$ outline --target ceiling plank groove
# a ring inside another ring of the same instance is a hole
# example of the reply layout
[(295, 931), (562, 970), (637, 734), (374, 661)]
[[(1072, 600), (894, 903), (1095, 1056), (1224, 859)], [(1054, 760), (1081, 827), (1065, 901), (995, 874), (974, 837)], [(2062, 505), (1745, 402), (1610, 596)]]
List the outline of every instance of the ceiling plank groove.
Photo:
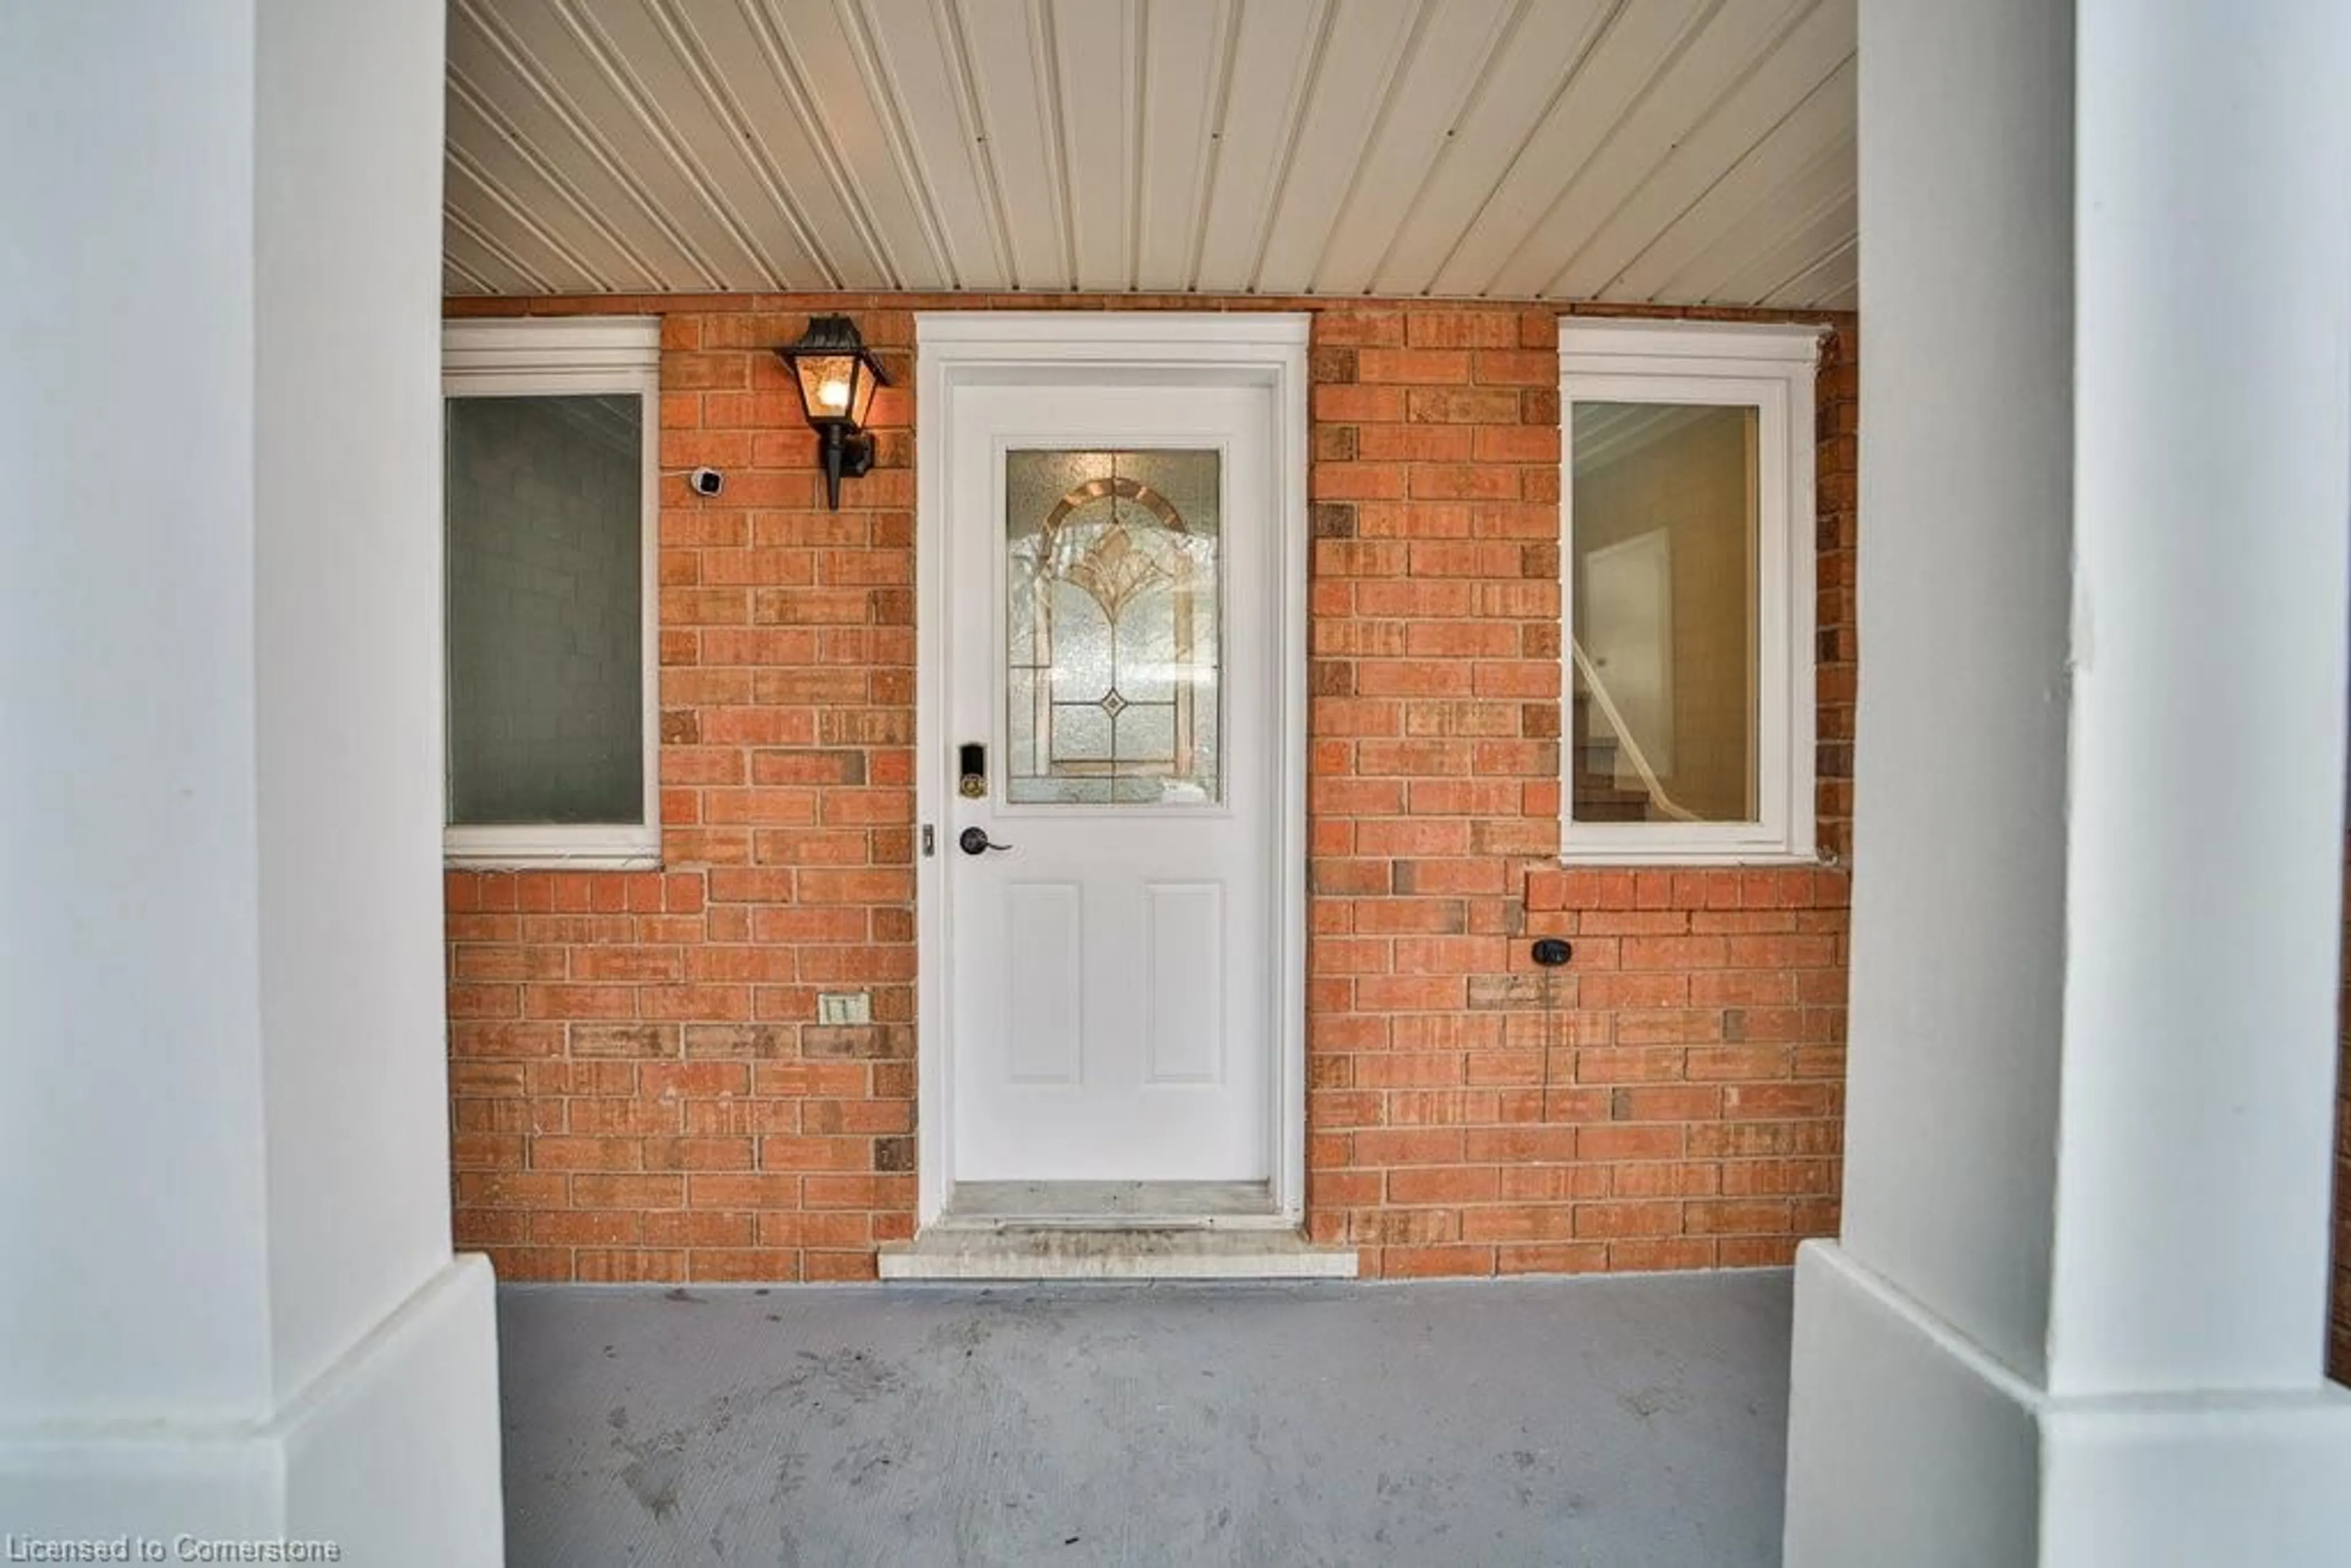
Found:
[[(816, 107), (803, 67), (771, 8), (762, 0), (736, 0), (734, 15), (749, 35), (768, 74), (775, 95), (782, 99), (789, 116), (789, 131), (778, 130), (778, 138), (789, 134), (807, 148), (870, 264), (872, 286), (904, 287), (905, 279), (882, 231), (865, 186)], [(735, 68), (744, 80), (746, 95), (759, 94), (758, 74), (738, 58)], [(789, 163), (788, 155), (772, 151), (768, 156), (778, 163)]]
[(1016, 288), (1053, 289), (1068, 287), (1066, 204), (1047, 102), (1040, 89), (1043, 78), (1038, 57), (1038, 16), (1031, 0), (947, 0), (947, 9), (959, 22), (979, 123), (996, 175)]
[(1672, 224), (1655, 236), (1599, 293), (1603, 298), (1646, 300), (1665, 297), (1701, 269), (1707, 258), (1725, 249), (1752, 249), (1759, 235), (1781, 232), (1789, 215), (1813, 207), (1822, 193), (1851, 183), (1855, 163), (1849, 104), (1838, 101), (1852, 92), (1852, 71), (1849, 64)]
[(451, 295), (486, 295), (495, 293), (496, 289), (490, 281), (467, 268), (455, 256), (450, 253), (444, 246), (444, 292)]
[[(1822, 177), (1793, 183), (1782, 197), (1786, 204), (1769, 238), (1736, 248), (1721, 247), (1708, 260), (1708, 269), (1695, 273), (1682, 287), (1705, 290), (1718, 298), (1759, 300), (1834, 250), (1842, 240), (1856, 232), (1858, 188), (1850, 153), (1843, 166)], [(1808, 195), (1817, 183), (1830, 187), (1823, 193)]]
[(473, 250), (466, 265), (478, 273), (485, 260), (495, 269), (503, 271), (522, 286), (517, 292), (545, 294), (554, 292), (556, 287), (545, 275), (538, 273), (475, 222), (470, 214), (444, 204), (444, 230), (462, 239)]
[(1426, 0), (1337, 0), (1328, 26), (1344, 43), (1338, 48), (1326, 47), (1275, 207), (1269, 214), (1259, 260), (1249, 281), (1253, 291), (1295, 293), (1310, 287), (1343, 206), (1367, 166), (1364, 150), (1378, 139), (1431, 12)]
[(1076, 214), (1078, 200), (1066, 136), (1068, 115), (1064, 99), (1052, 0), (1027, 0), (1026, 11), (1029, 92), (1037, 109), (1038, 127), (1045, 154), (1044, 177), (1058, 248), (1055, 279), (1060, 288), (1075, 289), (1078, 286)]
[(1222, 6), (1194, 5), (1191, 0), (1143, 0), (1139, 43), (1136, 145), (1131, 215), (1135, 237), (1130, 287), (1156, 292), (1181, 289), (1188, 275), (1196, 214), (1205, 169), (1206, 131), (1211, 108)]
[(1762, 294), (1760, 303), (1771, 307), (1786, 306), (1821, 295), (1834, 295), (1857, 282), (1857, 237), (1843, 240), (1834, 249)]
[(993, 154), (978, 119), (960, 21), (952, 0), (932, 0), (926, 8), (895, 2), (877, 8), (872, 0), (845, 0), (873, 45), (881, 90), (890, 99), (907, 131), (907, 142), (950, 243), (951, 261), (967, 287), (1006, 287), (1015, 281)]
[(1135, 103), (1139, 87), (1134, 40), (1140, 31), (1133, 0), (1058, 0), (1047, 7), (1052, 49), (1050, 60), (1055, 141), (1068, 198), (1064, 204), (1069, 232), (1068, 269), (1072, 287), (1112, 292), (1127, 285), (1130, 275)]
[[(1710, 94), (1699, 120), (1667, 142), (1660, 155), (1642, 161), (1622, 196), (1570, 256), (1541, 287), (1545, 294), (1596, 294), (1636, 254), (1641, 239), (1669, 226), (1761, 140), (1765, 140), (1812, 96), (1832, 81), (1854, 52), (1857, 22), (1851, 0), (1823, 0), (1794, 19), (1731, 81)], [(1524, 277), (1541, 271), (1542, 261), (1536, 261)]]
[(1606, 18), (1457, 248), (1437, 269), (1432, 287), (1440, 292), (1487, 292), (1487, 280), (1526, 242), (1527, 235), (1575, 189), (1627, 122), (1718, 16), (1721, 0), (1681, 0), (1672, 5), (1653, 1), (1620, 5)]
[[(718, 36), (718, 47), (709, 42), (672, 0), (643, 0), (675, 59), (686, 69), (703, 102), (796, 243), (810, 256), (830, 287), (878, 282), (884, 272), (855, 225), (819, 151), (802, 133), (788, 102), (780, 114), (773, 107), (782, 97), (782, 73), (759, 57), (757, 32), (737, 6), (704, 7), (705, 25)], [(755, 115), (729, 79), (722, 61), (730, 57), (741, 68), (756, 61), (764, 68), (739, 71), (750, 89), (763, 94), (763, 112)], [(840, 256), (844, 241), (862, 254), (845, 267)], [(796, 191), (788, 165), (806, 170)], [(835, 231), (830, 239), (820, 230), (826, 226)]]
[(1561, 99), (1564, 98), (1589, 52), (1625, 0), (1535, 0), (1510, 45), (1481, 77), (1472, 100), (1466, 108), (1373, 279), (1374, 292), (1407, 295), (1429, 292), (1447, 259), (1455, 255)]
[(850, 212), (886, 276), (901, 287), (944, 287), (951, 274), (945, 246), (904, 150), (903, 128), (896, 124), (894, 106), (876, 92), (870, 52), (858, 46), (836, 0), (736, 0), (751, 22), (804, 134), (825, 158)]
[(1130, 291), (1139, 288), (1143, 250), (1144, 142), (1148, 106), (1149, 0), (1134, 0), (1135, 15), (1130, 32), (1127, 67), (1132, 86), (1131, 109), (1123, 125), (1127, 140), (1123, 281)]
[(509, 232), (525, 236), (552, 256), (563, 270), (558, 276), (566, 286), (590, 292), (615, 292), (613, 283), (558, 236), (552, 234), (521, 202), (499, 184), (462, 145), (454, 144), (448, 149), (447, 169), (451, 186), (461, 184), (478, 193), (479, 201), (467, 202), (459, 197), (457, 204), (470, 215), (489, 207), (505, 218)]
[[(781, 233), (769, 225), (758, 234), (713, 172), (709, 154), (734, 151), (687, 62), (660, 47), (659, 35), (641, 6), (617, 2), (600, 6), (601, 16), (575, 0), (548, 0), (550, 9), (601, 74), (611, 95), (637, 128), (637, 138), (649, 153), (643, 174), (676, 183), (714, 228), (771, 287), (789, 287), (795, 278), (805, 286), (828, 271), (788, 223)], [(626, 27), (629, 44), (617, 43), (607, 22)], [(650, 87), (640, 72), (654, 72), (662, 85)]]
[(612, 224), (588, 195), (453, 61), (449, 69), (445, 115), (451, 164), (462, 152), (552, 232), (569, 231), (569, 243), (582, 253), (600, 246), (609, 255), (605, 275), (618, 292), (657, 288), (663, 269)]
[(444, 284), (458, 294), (981, 290), (1371, 296), (1827, 308), (1855, 298), (1855, 0), (449, 0)]
[(1290, 162), (1301, 123), (1327, 47), (1334, 0), (1242, 0), (1224, 121), (1218, 130), (1217, 179), (1207, 219), (1202, 255), (1194, 287), (1205, 292), (1246, 293), (1261, 253), (1263, 238)]
[(1392, 89), (1390, 106), (1366, 144), (1308, 285), (1317, 292), (1358, 293), (1367, 288), (1493, 61), (1522, 23), (1532, 0), (1429, 0), (1406, 69)]
[(1218, 0), (1217, 65), (1209, 109), (1200, 127), (1199, 180), (1193, 204), (1187, 260), (1180, 287), (1186, 291), (1198, 290), (1208, 239), (1209, 215), (1215, 205), (1218, 178), (1224, 156), (1224, 129), (1230, 106), (1240, 50), (1242, 0)]
[(643, 225), (690, 268), (690, 281), (670, 287), (722, 287), (721, 272), (590, 124), (590, 119), (552, 77), (549, 70), (508, 26), (486, 15), (483, 0), (455, 0), (457, 16), (478, 30), (476, 36), (510, 71), (525, 90), (508, 104), (519, 118), (534, 115), (552, 120), (561, 134), (545, 141), (551, 154), (559, 155), (568, 149), (583, 155), (584, 162), (622, 198), (606, 208), (617, 221), (625, 221), (624, 207), (633, 207)]
[[(1080, 287), (1079, 236), (1080, 209), (1084, 198), (1081, 184), (1080, 156), (1069, 141), (1072, 115), (1062, 68), (1062, 31), (1054, 0), (1027, 0), (1032, 92), (1038, 103), (1047, 155), (1046, 175), (1056, 217), (1059, 245), (1059, 282), (1063, 288)], [(1116, 10), (1121, 0), (1106, 0), (1090, 12), (1082, 7), (1071, 13), (1068, 20), (1081, 33)], [(1118, 51), (1113, 44), (1110, 56), (1115, 60)], [(1083, 37), (1072, 43), (1084, 47)]]
[[(1281, 152), (1258, 225), (1245, 285), (1247, 292), (1260, 292), (1278, 224), (1285, 212), (1296, 204), (1301, 162), (1310, 162), (1319, 123), (1351, 114), (1361, 100), (1349, 101), (1352, 80), (1367, 60), (1375, 63), (1387, 54), (1387, 69), (1393, 72), (1393, 52), (1380, 47), (1374, 23), (1360, 37), (1351, 30), (1343, 47), (1333, 48), (1333, 36), (1343, 16), (1360, 23), (1377, 0), (1327, 0), (1300, 71), (1296, 102), (1285, 126)], [(1324, 194), (1310, 188), (1307, 199), (1311, 204)], [(1310, 183), (1316, 173), (1308, 170)]]

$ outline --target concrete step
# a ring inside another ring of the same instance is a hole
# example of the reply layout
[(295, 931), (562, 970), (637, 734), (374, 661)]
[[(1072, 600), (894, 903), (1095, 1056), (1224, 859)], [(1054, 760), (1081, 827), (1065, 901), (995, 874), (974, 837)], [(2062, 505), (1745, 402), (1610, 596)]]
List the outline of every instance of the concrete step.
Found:
[(990, 1230), (928, 1230), (908, 1242), (886, 1244), (880, 1249), (879, 1272), (883, 1280), (1029, 1281), (1049, 1280), (1161, 1281), (1209, 1280), (1353, 1279), (1358, 1271), (1356, 1249), (1310, 1243), (1301, 1233), (1266, 1230), (1007, 1228)]

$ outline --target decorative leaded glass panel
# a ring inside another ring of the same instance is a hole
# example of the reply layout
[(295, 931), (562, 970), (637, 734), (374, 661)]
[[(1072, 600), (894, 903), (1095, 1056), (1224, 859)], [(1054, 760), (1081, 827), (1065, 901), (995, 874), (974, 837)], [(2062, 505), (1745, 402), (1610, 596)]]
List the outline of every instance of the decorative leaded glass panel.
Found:
[(1007, 456), (1008, 800), (1015, 804), (1210, 804), (1221, 795), (1218, 714), (1220, 658), (1219, 454), (1214, 451), (1026, 451)]

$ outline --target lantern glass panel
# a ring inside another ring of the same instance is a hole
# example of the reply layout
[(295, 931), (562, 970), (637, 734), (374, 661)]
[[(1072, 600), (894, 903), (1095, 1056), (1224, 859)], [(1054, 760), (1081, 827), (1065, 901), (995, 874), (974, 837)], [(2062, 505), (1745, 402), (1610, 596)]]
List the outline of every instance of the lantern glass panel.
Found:
[(870, 413), (874, 395), (882, 379), (874, 364), (863, 355), (860, 355), (854, 366), (854, 373), (851, 383), (852, 403), (851, 414), (853, 423), (861, 429), (868, 428)]
[(852, 406), (857, 402), (857, 382), (864, 377), (855, 354), (799, 355), (794, 361), (807, 415), (811, 421), (855, 418), (863, 412)]

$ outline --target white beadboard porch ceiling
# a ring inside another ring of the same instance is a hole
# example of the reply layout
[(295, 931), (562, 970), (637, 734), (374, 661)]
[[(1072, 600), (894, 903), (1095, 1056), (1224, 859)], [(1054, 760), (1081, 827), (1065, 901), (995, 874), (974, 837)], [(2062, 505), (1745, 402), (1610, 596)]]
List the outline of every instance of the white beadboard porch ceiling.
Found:
[(1856, 280), (1855, 0), (450, 0), (444, 260), (451, 294), (851, 290), (1119, 292), (1489, 298), (1852, 308)]

